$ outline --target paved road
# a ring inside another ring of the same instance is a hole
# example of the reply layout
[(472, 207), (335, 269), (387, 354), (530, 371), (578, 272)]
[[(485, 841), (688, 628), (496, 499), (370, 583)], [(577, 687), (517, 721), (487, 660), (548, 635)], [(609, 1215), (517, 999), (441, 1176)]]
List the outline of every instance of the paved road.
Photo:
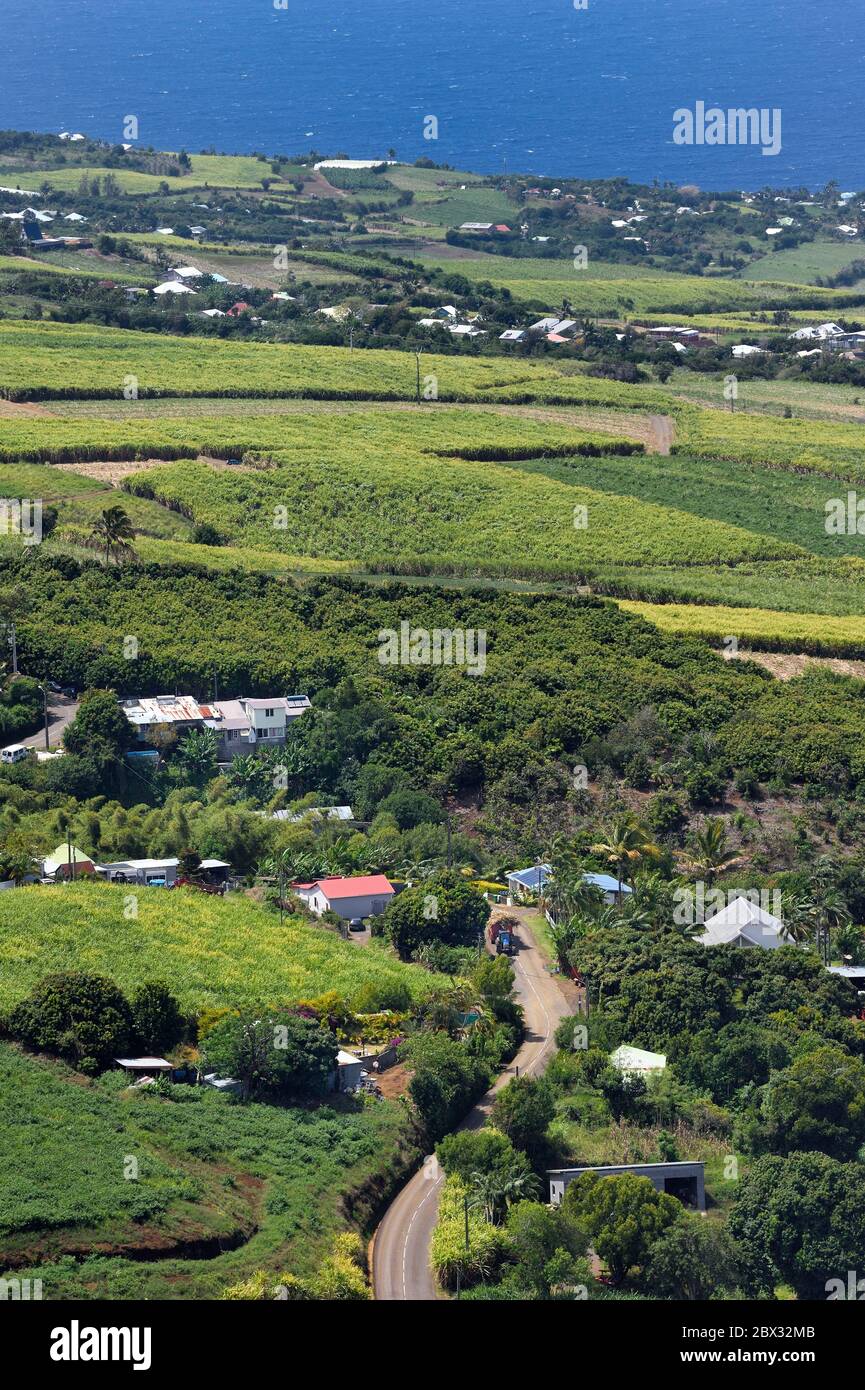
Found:
[[(373, 1254), (373, 1281), (376, 1300), (433, 1301), (438, 1297), (429, 1261), (430, 1243), (437, 1218), (438, 1200), (443, 1179), (433, 1163), (427, 1163), (402, 1189), (386, 1213), (376, 1233)], [(516, 1057), (465, 1120), (459, 1129), (479, 1129), (486, 1121), (496, 1093), (515, 1075), (540, 1075), (554, 1053), (553, 1034), (561, 1018), (574, 1012), (576, 997), (566, 982), (558, 980), (545, 969), (545, 958), (526, 927), (524, 910), (509, 908), (496, 915), (517, 915), (520, 919), (520, 949), (514, 961), (517, 994), (525, 1012), (525, 1040)]]
[[(48, 712), (49, 716), (49, 739), (52, 749), (60, 744), (63, 733), (77, 715), (79, 701), (49, 692)], [(38, 732), (19, 740), (25, 746), (45, 750), (44, 724)]]

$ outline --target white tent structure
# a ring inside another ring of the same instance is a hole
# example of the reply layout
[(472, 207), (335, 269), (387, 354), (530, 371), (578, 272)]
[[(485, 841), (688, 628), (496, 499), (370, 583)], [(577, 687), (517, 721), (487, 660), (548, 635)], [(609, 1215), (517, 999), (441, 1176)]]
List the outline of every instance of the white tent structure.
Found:
[(782, 921), (746, 897), (737, 897), (724, 908), (704, 922), (704, 932), (696, 939), (704, 946), (731, 944), (740, 947), (762, 947), (768, 949), (775, 949), (790, 943)]

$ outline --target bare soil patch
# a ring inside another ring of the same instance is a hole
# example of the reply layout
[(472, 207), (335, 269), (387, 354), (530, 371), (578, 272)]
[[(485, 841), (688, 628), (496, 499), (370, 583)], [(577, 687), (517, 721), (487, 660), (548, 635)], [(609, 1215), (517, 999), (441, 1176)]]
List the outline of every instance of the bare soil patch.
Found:
[(784, 682), (802, 674), (810, 665), (824, 666), (841, 675), (865, 679), (865, 660), (834, 658), (817, 656), (801, 653), (775, 653), (749, 650), (740, 648), (737, 655), (727, 652), (723, 653), (724, 659), (750, 660), (761, 666), (776, 678)]

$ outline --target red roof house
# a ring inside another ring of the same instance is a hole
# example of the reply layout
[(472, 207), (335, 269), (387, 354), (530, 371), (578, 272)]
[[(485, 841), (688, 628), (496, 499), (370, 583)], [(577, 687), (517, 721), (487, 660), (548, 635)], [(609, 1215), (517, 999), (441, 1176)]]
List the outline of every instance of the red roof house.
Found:
[(311, 883), (296, 883), (291, 886), (296, 896), (303, 900), (315, 915), (320, 916), (324, 911), (332, 910), (345, 920), (379, 915), (393, 898), (396, 892), (384, 874), (367, 876), (323, 878)]

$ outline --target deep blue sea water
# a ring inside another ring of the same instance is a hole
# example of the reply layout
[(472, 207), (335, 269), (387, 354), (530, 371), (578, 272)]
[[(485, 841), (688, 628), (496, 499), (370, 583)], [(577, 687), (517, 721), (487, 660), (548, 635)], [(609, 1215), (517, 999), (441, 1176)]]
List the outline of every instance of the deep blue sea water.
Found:
[[(588, 0), (587, 10), (574, 9), (574, 0), (285, 0), (286, 10), (270, 0), (0, 0), (0, 128), (71, 129), (120, 141), (124, 115), (138, 116), (141, 143), (158, 147), (294, 153), (311, 149), (380, 158), (393, 146), (402, 160), (423, 155), (478, 171), (668, 179), (719, 189), (800, 183), (815, 187), (835, 177), (846, 190), (865, 188), (865, 0)], [(782, 108), (783, 147), (774, 159), (751, 147), (683, 147), (673, 144), (673, 111), (701, 100), (710, 105)], [(432, 114), (439, 120), (439, 140), (424, 141), (422, 120)]]

